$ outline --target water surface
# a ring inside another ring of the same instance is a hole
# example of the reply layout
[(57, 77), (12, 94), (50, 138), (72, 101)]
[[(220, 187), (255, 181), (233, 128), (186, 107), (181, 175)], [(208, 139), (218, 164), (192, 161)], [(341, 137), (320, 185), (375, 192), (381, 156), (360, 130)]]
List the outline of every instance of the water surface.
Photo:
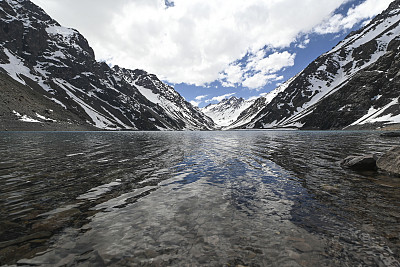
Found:
[(59, 266), (238, 266), (399, 266), (400, 179), (380, 173), (358, 173), (342, 169), (338, 162), (346, 156), (372, 152), (381, 153), (400, 142), (398, 138), (384, 138), (373, 132), (316, 132), (236, 131), (232, 132), (156, 132), (0, 133), (0, 265)]

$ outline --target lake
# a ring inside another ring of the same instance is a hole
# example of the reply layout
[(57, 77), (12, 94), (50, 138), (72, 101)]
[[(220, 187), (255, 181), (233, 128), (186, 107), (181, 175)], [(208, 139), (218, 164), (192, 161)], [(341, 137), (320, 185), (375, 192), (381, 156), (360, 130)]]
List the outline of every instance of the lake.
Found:
[(215, 132), (0, 132), (0, 265), (59, 266), (313, 266), (400, 266), (400, 179), (375, 172), (359, 173), (341, 168), (338, 162), (349, 155), (360, 155), (372, 152), (379, 154), (400, 143), (398, 138), (381, 138), (378, 132), (238, 131)]

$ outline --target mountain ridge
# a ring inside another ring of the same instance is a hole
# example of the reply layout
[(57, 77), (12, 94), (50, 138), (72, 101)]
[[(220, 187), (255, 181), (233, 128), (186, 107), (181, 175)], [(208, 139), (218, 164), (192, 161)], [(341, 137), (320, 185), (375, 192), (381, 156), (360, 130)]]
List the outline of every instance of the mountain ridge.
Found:
[(374, 129), (400, 123), (399, 85), (400, 53), (400, 0), (393, 1), (388, 8), (359, 30), (352, 32), (329, 51), (321, 55), (296, 75), (271, 92), (257, 99), (245, 100), (241, 98), (233, 97), (200, 109), (190, 104), (171, 87), (160, 80), (155, 75), (139, 69), (131, 70), (96, 61), (94, 52), (85, 38), (76, 30), (63, 27), (40, 8), (28, 0), (2, 0), (0, 4), (0, 83), (14, 88), (15, 92), (0, 87), (0, 96), (5, 104), (0, 111), (0, 129), (62, 129), (140, 130), (203, 130), (226, 129), (278, 129), (283, 128), (312, 130), (349, 129)]
[[(64, 108), (66, 112), (75, 114), (72, 124), (107, 130), (210, 130), (214, 128), (214, 122), (186, 101), (171, 87), (163, 83), (154, 75), (141, 70), (128, 70), (118, 67), (110, 68), (105, 62), (96, 62), (93, 50), (85, 38), (76, 30), (63, 27), (48, 15), (39, 7), (28, 0), (5, 0), (0, 2), (0, 45), (0, 68), (16, 81), (39, 92)], [(17, 125), (20, 121), (13, 111), (19, 107), (14, 107), (3, 113), (1, 119), (14, 120)], [(36, 123), (45, 123), (40, 117), (35, 116)], [(144, 92), (152, 92), (152, 99), (148, 99), (149, 95), (143, 95)], [(4, 89), (0, 93), (4, 95)]]
[[(397, 76), (390, 77), (380, 85), (387, 84), (380, 94), (378, 88), (369, 90), (370, 96), (358, 87), (371, 86), (360, 80), (359, 76), (369, 76), (361, 71), (367, 70), (372, 71), (386, 57), (390, 57), (396, 64), (391, 66), (395, 72), (398, 60), (398, 41), (400, 34), (400, 1), (396, 0), (391, 3), (389, 8), (376, 17), (368, 24), (359, 30), (351, 33), (331, 50), (321, 55), (298, 74), (287, 82), (285, 90), (278, 90), (275, 97), (269, 102), (263, 105), (261, 100), (256, 101), (253, 105), (243, 112), (238, 121), (234, 123), (231, 128), (259, 129), (272, 128), (316, 129), (321, 130), (334, 129), (377, 128), (392, 124), (400, 123), (398, 103), (399, 94), (395, 92), (398, 84)], [(376, 116), (368, 120), (362, 118), (373, 112)], [(247, 117), (251, 119), (240, 121), (241, 117)], [(382, 67), (379, 71), (387, 73)], [(390, 109), (392, 116), (387, 115)]]

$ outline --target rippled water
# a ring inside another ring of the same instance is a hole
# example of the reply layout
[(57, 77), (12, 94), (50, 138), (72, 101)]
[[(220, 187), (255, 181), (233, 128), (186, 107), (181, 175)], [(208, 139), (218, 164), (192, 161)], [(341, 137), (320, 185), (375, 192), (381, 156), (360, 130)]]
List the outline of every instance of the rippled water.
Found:
[(231, 132), (104, 132), (66, 133), (0, 133), (0, 265), (61, 266), (200, 266), (400, 266), (400, 179), (380, 173), (357, 173), (340, 168), (338, 161), (349, 155), (375, 152), (380, 153), (399, 143), (399, 138), (384, 138), (373, 132), (313, 132), (237, 131)]

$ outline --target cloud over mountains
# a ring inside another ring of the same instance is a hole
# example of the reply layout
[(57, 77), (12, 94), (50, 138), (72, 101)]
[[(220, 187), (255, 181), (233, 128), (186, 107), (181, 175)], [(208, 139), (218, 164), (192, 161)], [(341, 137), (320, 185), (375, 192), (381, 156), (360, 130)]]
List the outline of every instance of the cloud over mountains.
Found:
[[(45, 0), (33, 0), (63, 25), (76, 28), (87, 37), (96, 54), (98, 59), (130, 68), (142, 68), (158, 75), (163, 79), (173, 83), (182, 83), (202, 85), (218, 80), (225, 85), (239, 85), (250, 88), (258, 88), (272, 81), (279, 81), (283, 79), (277, 72), (283, 68), (294, 65), (296, 54), (285, 51), (276, 52), (272, 49), (282, 49), (298, 42), (298, 47), (307, 46), (307, 38), (299, 38), (310, 33), (331, 33), (350, 28), (356, 23), (372, 17), (388, 6), (391, 0), (371, 0), (361, 1), (335, 0), (324, 1), (316, 0), (301, 1), (293, 0), (271, 0), (267, 1), (257, 0), (214, 0), (210, 1), (198, 0), (176, 0), (172, 1), (156, 0), (99, 0), (95, 2), (87, 0), (71, 0), (67, 1)], [(354, 6), (345, 14), (334, 13), (342, 4), (354, 2)]]

